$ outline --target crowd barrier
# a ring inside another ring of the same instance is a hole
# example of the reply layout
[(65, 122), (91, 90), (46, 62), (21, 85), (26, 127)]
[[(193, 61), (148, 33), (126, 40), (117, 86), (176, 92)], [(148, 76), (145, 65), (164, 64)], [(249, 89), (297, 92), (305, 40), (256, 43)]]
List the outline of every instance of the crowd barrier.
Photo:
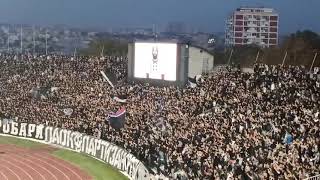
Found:
[(116, 168), (120, 171), (123, 172), (133, 180), (150, 180), (151, 176), (148, 170), (141, 161), (140, 161), (130, 153), (123, 149), (111, 143), (82, 133), (64, 129), (41, 125), (32, 124), (32, 123), (9, 122), (0, 120), (0, 134), (15, 136), (29, 139), (48, 144), (54, 145), (78, 152), (79, 153), (84, 153), (92, 157), (111, 165)]

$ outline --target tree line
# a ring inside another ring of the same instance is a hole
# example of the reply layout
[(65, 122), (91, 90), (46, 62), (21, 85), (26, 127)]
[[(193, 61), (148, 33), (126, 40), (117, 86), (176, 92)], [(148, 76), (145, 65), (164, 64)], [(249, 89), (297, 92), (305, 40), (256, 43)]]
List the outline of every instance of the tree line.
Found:
[(277, 47), (269, 48), (261, 48), (255, 45), (236, 47), (226, 49), (222, 52), (214, 52), (215, 56), (215, 63), (221, 64), (225, 64), (229, 63), (234, 64), (239, 64), (243, 67), (251, 67), (256, 61), (261, 63), (272, 64), (282, 64), (285, 56), (285, 65), (303, 65), (310, 68), (316, 52), (319, 55), (315, 61), (314, 66), (320, 66), (320, 37), (317, 33), (307, 30), (303, 31), (298, 31), (285, 37), (284, 41)]
[(120, 39), (104, 38), (100, 38), (102, 39), (95, 39), (93, 40), (89, 43), (87, 48), (81, 50), (80, 53), (81, 55), (92, 56), (99, 56), (104, 55), (104, 56), (108, 55), (117, 56), (123, 56), (127, 55), (128, 47), (128, 42), (124, 40)]
[[(285, 65), (305, 65), (306, 67), (310, 67), (314, 58), (315, 53), (319, 52), (319, 55), (315, 61), (314, 66), (320, 66), (320, 38), (319, 34), (316, 33), (309, 30), (305, 30), (303, 31), (298, 31), (285, 37), (284, 41), (280, 45), (276, 47), (268, 48), (262, 48), (254, 45), (228, 48), (223, 51), (214, 51), (215, 64), (237, 64), (243, 67), (250, 67), (256, 62), (270, 64), (282, 64), (282, 63), (286, 53)], [(100, 56), (102, 52), (104, 56), (105, 55), (127, 55), (128, 47), (128, 41), (120, 38), (112, 38), (104, 38), (96, 39), (91, 41), (86, 49), (81, 50), (80, 54), (85, 55)]]

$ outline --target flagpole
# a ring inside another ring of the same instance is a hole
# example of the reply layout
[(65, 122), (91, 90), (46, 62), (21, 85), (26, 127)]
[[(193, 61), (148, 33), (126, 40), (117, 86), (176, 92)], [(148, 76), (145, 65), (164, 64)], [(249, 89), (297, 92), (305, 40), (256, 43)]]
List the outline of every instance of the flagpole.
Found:
[(315, 61), (317, 57), (318, 53), (316, 52), (314, 56), (312, 64), (309, 71), (311, 72), (312, 69)]
[(230, 65), (230, 62), (233, 54), (233, 50), (232, 48), (228, 61), (228, 65)]
[(74, 58), (75, 59), (76, 59), (77, 47), (75, 47), (74, 52), (74, 56), (73, 54)]
[(100, 72), (104, 78), (109, 84), (113, 89), (114, 87), (114, 85), (112, 83), (103, 71), (100, 71)]
[(22, 56), (23, 50), (23, 42), (22, 38), (23, 38), (22, 26), (21, 24), (20, 33), (20, 39), (21, 37), (20, 42), (20, 46), (21, 44), (20, 50)]
[(47, 30), (46, 28), (45, 35), (45, 49), (46, 53), (45, 51), (46, 55), (48, 54), (47, 41)]
[(10, 49), (10, 24), (8, 27), (8, 33), (7, 46), (7, 52), (9, 55)]
[(104, 57), (104, 44), (101, 51), (101, 55), (99, 56)]
[(33, 54), (35, 54), (35, 27), (33, 25)]
[(255, 63), (256, 64), (258, 60), (260, 51), (259, 49), (258, 52), (256, 56)]
[(287, 56), (287, 50), (283, 59), (283, 61), (281, 67), (283, 67)]

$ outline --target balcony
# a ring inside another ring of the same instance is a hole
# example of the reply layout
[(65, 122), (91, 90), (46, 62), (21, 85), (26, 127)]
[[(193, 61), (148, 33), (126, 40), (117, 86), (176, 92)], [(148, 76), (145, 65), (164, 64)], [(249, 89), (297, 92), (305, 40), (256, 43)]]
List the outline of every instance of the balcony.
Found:
[(246, 32), (251, 33), (257, 33), (257, 30), (254, 28), (250, 28), (246, 30)]
[(256, 39), (258, 37), (251, 35), (247, 36), (245, 36), (245, 38), (250, 39)]
[(258, 19), (251, 17), (252, 18), (248, 18), (248, 21), (258, 21)]
[(247, 26), (250, 27), (255, 27), (258, 26), (253, 23), (248, 23)]

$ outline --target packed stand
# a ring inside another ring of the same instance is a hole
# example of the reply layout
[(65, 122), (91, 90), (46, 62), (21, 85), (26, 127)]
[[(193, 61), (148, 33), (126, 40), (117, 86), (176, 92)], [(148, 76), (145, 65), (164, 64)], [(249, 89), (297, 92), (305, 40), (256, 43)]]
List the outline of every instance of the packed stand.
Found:
[[(23, 58), (12, 55), (2, 55), (0, 59), (0, 117), (13, 119), (22, 122), (30, 122), (65, 128), (93, 135), (112, 142), (128, 150), (150, 167), (158, 174), (162, 174), (170, 179), (300, 179), (320, 173), (320, 126), (319, 122), (320, 96), (320, 73), (310, 75), (304, 67), (285, 67), (256, 64), (253, 74), (243, 73), (236, 69), (222, 70), (212, 75), (203, 76), (194, 88), (164, 87), (157, 87), (146, 84), (125, 84), (127, 59), (120, 57), (81, 57), (73, 58), (65, 56), (24, 56)], [(126, 124), (124, 129), (117, 131), (110, 127), (106, 120), (109, 113), (114, 112), (122, 105), (111, 97), (125, 95), (127, 99), (125, 106), (127, 110)], [(112, 89), (102, 76), (101, 70), (113, 74), (115, 79), (123, 83)]]

